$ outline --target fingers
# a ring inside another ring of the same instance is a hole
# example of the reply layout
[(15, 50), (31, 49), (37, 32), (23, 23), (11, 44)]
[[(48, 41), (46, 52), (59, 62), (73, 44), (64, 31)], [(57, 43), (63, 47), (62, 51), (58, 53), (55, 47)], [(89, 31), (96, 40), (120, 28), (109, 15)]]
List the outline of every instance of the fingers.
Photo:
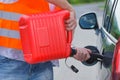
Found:
[(88, 55), (87, 53), (86, 56), (85, 56), (83, 61), (85, 61), (89, 59), (90, 57), (89, 53)]
[(74, 55), (74, 58), (80, 61), (85, 61), (89, 59), (90, 57), (91, 50), (84, 48), (77, 48), (77, 53), (78, 54)]
[(70, 14), (70, 18), (66, 20), (65, 21), (66, 29), (69, 30), (74, 30), (75, 29), (77, 25), (76, 16), (74, 11), (72, 12), (71, 10)]
[(68, 30), (74, 30), (75, 29), (77, 25), (76, 20), (72, 19), (67, 20), (65, 22), (67, 31)]

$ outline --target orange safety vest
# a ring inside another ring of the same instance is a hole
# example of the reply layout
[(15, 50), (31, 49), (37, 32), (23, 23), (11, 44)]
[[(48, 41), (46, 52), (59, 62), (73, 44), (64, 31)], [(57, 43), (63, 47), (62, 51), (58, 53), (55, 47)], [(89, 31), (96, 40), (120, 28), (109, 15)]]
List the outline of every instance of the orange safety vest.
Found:
[(14, 49), (20, 50), (22, 49), (21, 44), (19, 33), (19, 29), (18, 22), (21, 15), (26, 14), (40, 13), (49, 11), (49, 7), (48, 3), (44, 0), (29, 0), (31, 1), (27, 0), (3, 0), (1, 1), (0, 2), (0, 47), (2, 47)]

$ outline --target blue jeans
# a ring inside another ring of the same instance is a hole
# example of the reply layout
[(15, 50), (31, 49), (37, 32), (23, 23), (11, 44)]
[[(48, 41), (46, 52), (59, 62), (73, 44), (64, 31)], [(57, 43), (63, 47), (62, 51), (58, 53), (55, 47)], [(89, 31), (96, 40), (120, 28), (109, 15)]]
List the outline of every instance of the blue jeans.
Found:
[(0, 57), (0, 80), (53, 80), (53, 67), (51, 62), (40, 63), (31, 65), (25, 62), (11, 59), (1, 56)]

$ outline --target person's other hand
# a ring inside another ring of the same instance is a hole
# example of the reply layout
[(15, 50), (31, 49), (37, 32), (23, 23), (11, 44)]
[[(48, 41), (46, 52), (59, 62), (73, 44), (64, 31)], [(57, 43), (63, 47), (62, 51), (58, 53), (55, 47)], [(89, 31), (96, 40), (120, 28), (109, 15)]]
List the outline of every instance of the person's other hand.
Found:
[(73, 56), (74, 58), (80, 61), (85, 61), (89, 59), (90, 57), (90, 53), (93, 52), (89, 49), (85, 48), (76, 48), (77, 52), (76, 55)]
[(67, 31), (68, 30), (74, 30), (76, 28), (77, 24), (75, 11), (73, 10), (71, 11), (70, 12), (70, 18), (65, 21)]

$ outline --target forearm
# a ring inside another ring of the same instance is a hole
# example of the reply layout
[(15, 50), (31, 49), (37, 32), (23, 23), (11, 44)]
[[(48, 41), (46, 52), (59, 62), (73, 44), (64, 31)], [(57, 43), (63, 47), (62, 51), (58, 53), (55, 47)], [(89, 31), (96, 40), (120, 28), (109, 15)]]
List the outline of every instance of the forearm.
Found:
[(71, 6), (67, 0), (45, 0), (63, 9), (71, 11), (74, 11), (73, 7)]
[(70, 18), (65, 21), (67, 31), (68, 30), (72, 30), (72, 32), (75, 28), (77, 24), (76, 18), (76, 14), (74, 9), (70, 3), (66, 0), (45, 0), (48, 1), (50, 3), (51, 3), (65, 10), (71, 11), (70, 12)]

